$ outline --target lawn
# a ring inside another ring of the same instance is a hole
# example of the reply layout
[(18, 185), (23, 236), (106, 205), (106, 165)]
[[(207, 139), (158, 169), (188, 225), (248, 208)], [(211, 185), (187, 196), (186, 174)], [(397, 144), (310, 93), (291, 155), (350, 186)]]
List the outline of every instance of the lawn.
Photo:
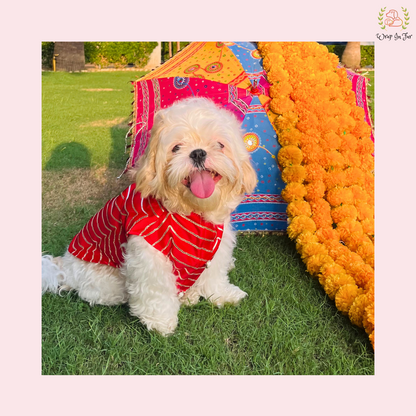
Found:
[[(235, 252), (236, 268), (230, 274), (230, 279), (250, 295), (239, 306), (217, 309), (204, 300), (192, 307), (182, 308), (179, 315), (179, 325), (175, 334), (166, 338), (145, 329), (135, 317), (129, 316), (128, 306), (109, 307), (99, 306), (91, 307), (72, 293), (61, 296), (47, 294), (42, 297), (42, 374), (174, 374), (295, 375), (342, 374), (367, 375), (374, 374), (374, 353), (365, 331), (353, 326), (348, 318), (339, 313), (318, 282), (309, 275), (293, 244), (286, 235), (239, 235)], [(42, 162), (43, 169), (42, 180), (42, 251), (55, 255), (62, 255), (71, 239), (96, 211), (128, 185), (127, 177), (116, 178), (122, 172), (127, 157), (124, 151), (124, 137), (127, 131), (132, 98), (130, 81), (142, 74), (132, 72), (46, 73), (42, 73), (42, 127), (43, 133)]]
[(371, 118), (374, 127), (375, 121), (374, 95), (375, 85), (375, 80), (374, 71), (363, 72), (363, 76), (365, 76), (368, 80), (367, 88), (368, 102)]

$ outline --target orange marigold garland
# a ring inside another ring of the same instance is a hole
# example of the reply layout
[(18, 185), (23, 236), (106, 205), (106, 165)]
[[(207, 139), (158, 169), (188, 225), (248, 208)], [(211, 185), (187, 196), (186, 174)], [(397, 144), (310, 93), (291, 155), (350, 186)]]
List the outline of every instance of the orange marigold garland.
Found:
[(338, 58), (327, 51), (326, 47), (313, 42), (259, 42), (258, 46), (271, 87), (270, 116), (282, 147), (278, 155), (278, 160), (286, 186), (281, 195), (289, 204), (287, 210), (289, 220), (288, 233), (289, 237), (296, 240), (296, 246), (312, 276), (317, 277), (326, 292), (342, 313), (348, 315), (352, 323), (365, 329), (374, 348), (374, 157), (374, 145), (370, 138), (371, 129), (364, 120), (364, 112), (357, 104), (344, 68), (338, 68)]

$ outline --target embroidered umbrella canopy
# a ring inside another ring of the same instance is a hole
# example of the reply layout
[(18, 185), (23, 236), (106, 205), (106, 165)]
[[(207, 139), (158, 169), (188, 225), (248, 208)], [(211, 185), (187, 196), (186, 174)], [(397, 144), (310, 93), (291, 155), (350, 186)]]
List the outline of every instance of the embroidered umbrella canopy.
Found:
[(133, 83), (134, 89), (134, 105), (130, 155), (126, 168), (132, 167), (146, 148), (155, 112), (170, 105), (175, 101), (194, 96), (207, 97), (235, 114), (245, 131), (244, 141), (248, 150), (251, 154), (253, 164), (257, 172), (259, 181), (254, 193), (248, 196), (232, 215), (232, 220), (237, 230), (286, 230), (286, 202), (279, 196), (284, 186), (276, 160), (277, 154), (280, 148), (276, 134), (267, 116), (267, 105), (270, 99), (268, 94), (269, 84), (262, 66), (262, 61), (254, 43), (246, 42), (193, 42), (160, 67)]
[(133, 121), (130, 134), (131, 142), (130, 155), (126, 166), (126, 170), (132, 167), (146, 148), (153, 123), (154, 114), (160, 109), (170, 106), (175, 101), (194, 96), (200, 96), (209, 98), (219, 105), (234, 113), (241, 122), (244, 132), (244, 141), (258, 175), (258, 184), (253, 194), (247, 196), (231, 216), (235, 229), (239, 231), (284, 231), (287, 227), (286, 203), (281, 196), (281, 192), (285, 187), (277, 161), (277, 155), (281, 147), (274, 129), (269, 118), (274, 119), (268, 108), (270, 85), (266, 78), (266, 73), (263, 68), (262, 60), (254, 42), (193, 42), (160, 67), (134, 82)]

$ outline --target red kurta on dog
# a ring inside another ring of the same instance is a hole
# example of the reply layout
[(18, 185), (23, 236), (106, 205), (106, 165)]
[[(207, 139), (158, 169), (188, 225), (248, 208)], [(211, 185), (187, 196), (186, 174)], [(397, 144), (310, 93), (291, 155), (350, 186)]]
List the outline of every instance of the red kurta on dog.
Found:
[(129, 235), (142, 236), (150, 245), (166, 255), (173, 265), (173, 272), (177, 278), (176, 283), (179, 292), (183, 292), (192, 286), (207, 266), (208, 262), (213, 258), (220, 244), (223, 232), (223, 226), (205, 221), (200, 215), (193, 213), (189, 217), (167, 211), (158, 200), (150, 197), (143, 199), (139, 192), (135, 192), (135, 184), (126, 189), (118, 196), (110, 200), (84, 227), (73, 239), (68, 249), (71, 254), (85, 261), (107, 265), (118, 268), (122, 265), (124, 258), (124, 246)]

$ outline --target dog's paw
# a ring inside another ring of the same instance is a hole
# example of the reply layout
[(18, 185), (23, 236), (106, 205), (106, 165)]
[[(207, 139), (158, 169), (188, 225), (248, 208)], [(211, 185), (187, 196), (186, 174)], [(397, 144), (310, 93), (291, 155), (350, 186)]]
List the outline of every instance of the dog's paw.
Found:
[(193, 289), (193, 287), (192, 287), (186, 291), (179, 299), (182, 305), (189, 306), (190, 306), (194, 305), (198, 303), (200, 299), (200, 295), (198, 291)]
[(216, 293), (209, 297), (209, 299), (214, 305), (218, 307), (222, 307), (227, 304), (237, 305), (241, 300), (247, 296), (247, 293), (243, 291), (238, 287), (232, 284), (228, 284), (221, 293)]
[(164, 320), (157, 319), (153, 318), (149, 318), (141, 317), (140, 320), (147, 328), (149, 330), (155, 331), (165, 337), (170, 335), (174, 333), (176, 328), (178, 324), (178, 319), (177, 317)]

